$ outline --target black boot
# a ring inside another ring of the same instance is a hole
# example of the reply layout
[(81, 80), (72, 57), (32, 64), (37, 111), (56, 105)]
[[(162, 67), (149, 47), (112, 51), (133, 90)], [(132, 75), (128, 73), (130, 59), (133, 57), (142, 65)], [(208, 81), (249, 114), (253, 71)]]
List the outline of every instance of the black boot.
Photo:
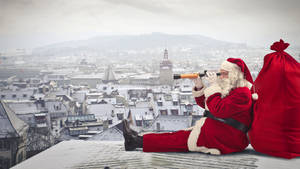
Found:
[(125, 131), (126, 133), (131, 134), (138, 136), (137, 135), (139, 134), (137, 132), (131, 129), (127, 120), (123, 120), (123, 135)]
[(125, 141), (124, 146), (125, 144), (125, 150), (128, 151), (132, 151), (136, 149), (137, 148), (142, 148), (143, 146), (143, 137), (138, 135), (139, 134), (135, 131), (129, 128), (129, 125), (126, 119), (125, 121), (124, 119), (123, 124), (123, 134)]

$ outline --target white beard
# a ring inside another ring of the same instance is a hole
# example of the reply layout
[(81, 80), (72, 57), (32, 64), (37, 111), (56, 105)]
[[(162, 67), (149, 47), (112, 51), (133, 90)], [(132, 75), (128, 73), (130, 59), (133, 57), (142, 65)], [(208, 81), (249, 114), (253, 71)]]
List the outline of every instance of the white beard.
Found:
[(221, 98), (222, 98), (226, 97), (229, 93), (234, 87), (234, 86), (231, 82), (231, 80), (227, 78), (228, 79), (217, 79), (217, 84), (220, 86), (221, 90)]

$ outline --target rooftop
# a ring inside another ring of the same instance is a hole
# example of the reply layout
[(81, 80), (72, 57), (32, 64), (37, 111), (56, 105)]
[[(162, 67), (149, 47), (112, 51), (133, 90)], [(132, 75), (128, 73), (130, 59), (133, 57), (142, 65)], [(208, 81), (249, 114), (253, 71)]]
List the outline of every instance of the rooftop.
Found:
[(28, 101), (24, 100), (26, 101), (7, 101), (7, 103), (6, 103), (10, 108), (11, 109), (17, 114), (23, 114), (34, 113), (38, 113), (46, 111), (46, 109), (38, 106), (37, 105), (35, 102), (36, 101)]
[(13, 167), (13, 169), (23, 169), (40, 168), (42, 164), (44, 169), (63, 168), (79, 169), (80, 168), (102, 168), (106, 167), (115, 168), (223, 168), (249, 168), (247, 169), (260, 168), (265, 169), (267, 168), (278, 169), (297, 168), (300, 164), (300, 158), (290, 160), (271, 157), (256, 152), (249, 146), (244, 152), (227, 155), (217, 156), (200, 153), (145, 153), (140, 150), (125, 152), (122, 141), (94, 141), (72, 140), (70, 141), (64, 141), (52, 147)]
[(158, 130), (157, 127), (157, 123), (159, 123), (160, 131), (175, 131), (185, 129), (191, 127), (192, 119), (192, 117), (191, 116), (187, 116), (169, 115), (162, 115), (158, 116), (149, 128), (148, 128), (144, 130), (148, 130), (153, 131)]
[(0, 139), (4, 138), (19, 137), (25, 133), (28, 127), (29, 126), (25, 123), (15, 115), (15, 113), (7, 106), (5, 102), (1, 101), (0, 102)]

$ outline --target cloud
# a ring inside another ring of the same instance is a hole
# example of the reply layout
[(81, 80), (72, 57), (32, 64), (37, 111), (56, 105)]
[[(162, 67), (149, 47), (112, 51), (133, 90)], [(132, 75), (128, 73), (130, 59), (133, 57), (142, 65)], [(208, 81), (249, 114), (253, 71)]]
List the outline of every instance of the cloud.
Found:
[(172, 12), (173, 9), (169, 8), (169, 2), (172, 2), (168, 0), (164, 1), (158, 0), (121, 0), (106, 0), (106, 2), (108, 2), (114, 5), (124, 5), (140, 10), (144, 10), (144, 11), (157, 14), (157, 13), (161, 14), (165, 13), (169, 13)]
[(283, 37), (291, 40), (296, 43), (300, 43), (299, 31), (300, 27), (298, 16), (300, 16), (300, 1), (296, 0), (275, 1), (273, 0), (208, 0), (87, 0), (20, 0), (0, 0), (0, 38), (3, 43), (5, 39), (15, 39), (27, 37), (29, 42), (31, 37), (37, 41), (49, 41), (50, 37), (57, 37), (56, 40), (68, 40), (100, 34), (125, 34), (157, 32), (161, 32), (181, 34), (200, 34), (213, 37), (217, 39), (240, 42), (246, 42), (254, 44), (258, 43), (263, 44), (272, 39)]

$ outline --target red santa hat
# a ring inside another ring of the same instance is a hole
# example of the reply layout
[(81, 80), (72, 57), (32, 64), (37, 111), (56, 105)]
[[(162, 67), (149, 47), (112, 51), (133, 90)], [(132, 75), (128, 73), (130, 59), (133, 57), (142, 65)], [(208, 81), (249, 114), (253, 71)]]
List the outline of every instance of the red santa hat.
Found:
[[(243, 74), (245, 79), (247, 82), (247, 86), (251, 88), (252, 84), (253, 84), (253, 80), (250, 72), (247, 66), (243, 60), (239, 58), (229, 58), (221, 64), (221, 69), (223, 69), (230, 72), (234, 71), (238, 71)], [(253, 99), (256, 100), (258, 99), (258, 97), (257, 93), (253, 93), (252, 96)]]

